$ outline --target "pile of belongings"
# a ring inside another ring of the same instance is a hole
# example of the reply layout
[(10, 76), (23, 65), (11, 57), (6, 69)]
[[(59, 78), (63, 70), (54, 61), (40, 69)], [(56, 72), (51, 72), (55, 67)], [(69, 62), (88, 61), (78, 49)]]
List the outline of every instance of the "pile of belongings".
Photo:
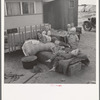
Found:
[[(90, 61), (89, 60), (87, 56), (85, 54), (81, 53), (77, 56), (77, 52), (76, 51), (72, 51), (72, 53), (76, 56), (71, 57), (71, 55), (69, 54), (63, 54), (65, 53), (60, 54), (61, 56), (58, 55), (54, 58), (56, 58), (56, 60), (53, 60), (53, 62), (56, 62), (54, 61), (58, 60), (58, 64), (57, 62), (56, 67), (55, 71), (59, 73), (70, 75), (72, 75), (77, 72), (81, 70), (83, 66), (84, 67), (88, 66)], [(53, 52), (43, 51), (41, 53), (40, 51), (37, 55), (38, 59), (41, 63), (45, 64), (51, 69), (53, 68), (53, 64), (55, 64), (53, 63), (46, 62), (47, 60), (52, 58), (52, 57), (55, 55), (51, 53)]]
[[(75, 33), (76, 29), (72, 29), (70, 32), (70, 34), (66, 37), (70, 38), (67, 40), (70, 42), (71, 52), (71, 54), (68, 54), (69, 52), (67, 54), (68, 57), (64, 57), (66, 54), (66, 50), (65, 48), (67, 47), (64, 47), (65, 50), (60, 50), (61, 52), (64, 51), (63, 57), (60, 55), (63, 59), (59, 60), (58, 64), (56, 68), (56, 71), (64, 74), (68, 73), (72, 73), (72, 70), (75, 69), (81, 70), (81, 65), (83, 65), (88, 66), (89, 62), (90, 62), (88, 58), (85, 54), (78, 52), (81, 51), (77, 48), (78, 42), (79, 42), (77, 37)], [(60, 41), (55, 39), (54, 42), (50, 42), (51, 41), (51, 40), (52, 39), (48, 39), (48, 40), (50, 40), (49, 42), (47, 42), (45, 42), (45, 43), (38, 40), (32, 39), (33, 40), (29, 40), (25, 41), (25, 42), (22, 47), (23, 52), (25, 56), (29, 56), (36, 55), (38, 59), (38, 61), (40, 61), (42, 63), (46, 64), (46, 60), (50, 59), (51, 57), (52, 59), (52, 55), (53, 57), (55, 52), (53, 52), (52, 48), (59, 47), (60, 45), (58, 44), (62, 43)], [(51, 62), (50, 66), (52, 67), (53, 65)], [(43, 36), (47, 37), (46, 36), (44, 32), (43, 32), (44, 35)], [(40, 35), (41, 37), (41, 34), (39, 34)], [(40, 37), (39, 39), (41, 39)], [(45, 39), (46, 41), (47, 39)], [(51, 36), (51, 33), (50, 34)], [(75, 56), (72, 56), (73, 55)], [(80, 67), (77, 67), (78, 66)]]

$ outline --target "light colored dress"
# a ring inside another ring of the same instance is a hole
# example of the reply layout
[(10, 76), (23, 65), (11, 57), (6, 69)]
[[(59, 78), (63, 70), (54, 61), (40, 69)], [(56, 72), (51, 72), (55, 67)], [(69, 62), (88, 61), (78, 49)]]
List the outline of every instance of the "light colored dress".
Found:
[(77, 49), (78, 48), (78, 44), (79, 40), (77, 35), (75, 34), (71, 34), (70, 32), (70, 35), (68, 37), (68, 42), (72, 48), (73, 49)]

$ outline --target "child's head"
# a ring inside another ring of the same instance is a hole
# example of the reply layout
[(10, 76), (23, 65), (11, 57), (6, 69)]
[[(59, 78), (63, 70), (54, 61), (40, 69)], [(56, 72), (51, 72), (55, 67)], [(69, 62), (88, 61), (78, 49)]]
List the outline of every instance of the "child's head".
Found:
[(51, 36), (51, 31), (48, 31), (47, 34), (49, 36)]
[(69, 23), (67, 26), (67, 30), (70, 31), (71, 27), (71, 25)]
[(67, 24), (67, 28), (71, 28), (71, 25), (69, 24)]
[(38, 39), (40, 39), (42, 35), (38, 30), (37, 35)]
[(41, 32), (39, 31), (37, 31), (37, 36), (41, 36)]
[(70, 31), (71, 34), (75, 34), (76, 32), (76, 28), (71, 28)]
[(42, 31), (42, 35), (46, 35), (46, 31)]
[(57, 45), (59, 45), (60, 41), (59, 40), (55, 40), (54, 44), (55, 43)]
[(50, 30), (50, 28), (48, 24), (46, 27), (45, 25), (46, 31)]

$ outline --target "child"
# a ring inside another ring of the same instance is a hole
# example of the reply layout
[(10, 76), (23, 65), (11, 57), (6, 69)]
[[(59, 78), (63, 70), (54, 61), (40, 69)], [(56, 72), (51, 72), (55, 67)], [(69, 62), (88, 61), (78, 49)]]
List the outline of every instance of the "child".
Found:
[(51, 42), (51, 37), (47, 35), (46, 36), (46, 31), (41, 32), (43, 33), (39, 32), (37, 32), (38, 38), (40, 42), (44, 43)]
[(78, 44), (79, 40), (77, 35), (76, 34), (76, 28), (71, 28), (73, 29), (70, 29), (68, 38), (68, 42), (73, 50), (78, 48)]
[(69, 49), (70, 45), (60, 41), (56, 38), (55, 38), (54, 42), (55, 46), (56, 47), (52, 48), (53, 53), (55, 54), (55, 53), (63, 50), (63, 52), (64, 52), (63, 48), (64, 50), (67, 46)]
[(42, 34), (43, 37), (46, 38), (46, 42), (51, 42), (51, 36), (50, 36), (45, 32), (47, 31), (43, 31)]
[(54, 55), (52, 57), (45, 62), (52, 62), (53, 64), (53, 68), (49, 71), (55, 71), (55, 69), (58, 65), (58, 63), (60, 60), (69, 59), (73, 57), (74, 56), (78, 55), (79, 51), (79, 49), (77, 49), (73, 51), (69, 48), (67, 47), (66, 49), (66, 47), (62, 45), (63, 46), (58, 45), (60, 44), (60, 41), (59, 40), (55, 40), (54, 44), (55, 42), (55, 47), (52, 48), (52, 51)]
[(48, 71), (55, 71), (55, 70), (58, 65), (60, 60), (65, 60), (70, 59), (76, 56), (80, 53), (80, 50), (79, 49), (73, 50), (71, 52), (70, 48), (67, 48), (67, 50), (63, 50), (59, 52), (56, 52), (51, 58), (46, 61), (47, 62), (52, 62), (53, 64), (53, 68)]

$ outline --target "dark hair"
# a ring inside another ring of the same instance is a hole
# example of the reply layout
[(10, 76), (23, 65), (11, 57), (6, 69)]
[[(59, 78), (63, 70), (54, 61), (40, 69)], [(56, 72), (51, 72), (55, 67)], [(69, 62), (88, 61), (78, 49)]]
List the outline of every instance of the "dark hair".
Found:
[(38, 41), (39, 39), (38, 33), (41, 34), (41, 31), (37, 31), (36, 33)]

